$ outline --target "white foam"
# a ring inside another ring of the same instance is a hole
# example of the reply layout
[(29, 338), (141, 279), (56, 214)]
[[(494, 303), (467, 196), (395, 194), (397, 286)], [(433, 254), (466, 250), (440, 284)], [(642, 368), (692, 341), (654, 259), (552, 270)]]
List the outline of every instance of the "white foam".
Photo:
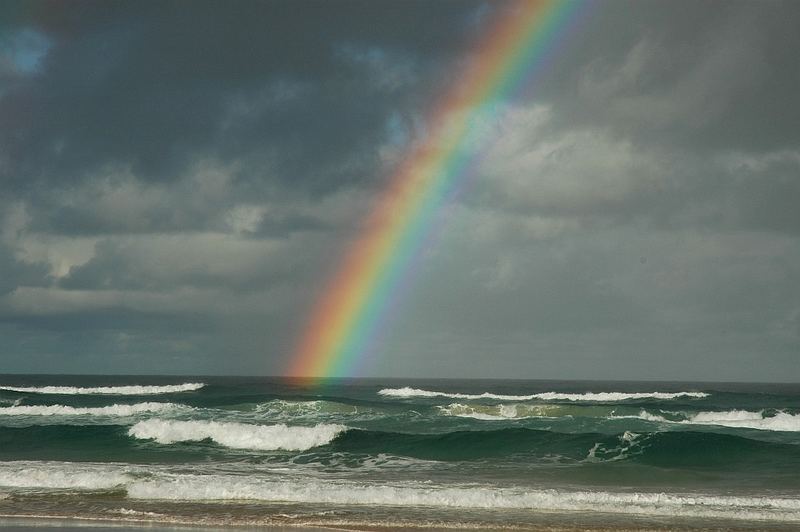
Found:
[(279, 482), (254, 478), (190, 475), (181, 475), (166, 479), (138, 481), (128, 487), (128, 497), (140, 499), (196, 500), (247, 500), (323, 504), (358, 505), (425, 506), (482, 509), (522, 509), (571, 512), (586, 511), (632, 514), (786, 521), (800, 521), (800, 500), (785, 498), (686, 495), (657, 493), (620, 493), (597, 491), (537, 490), (484, 487), (448, 487), (406, 483), (389, 486), (348, 482), (325, 482), (314, 480), (298, 482)]
[(548, 401), (566, 401), (613, 402), (640, 399), (655, 399), (666, 400), (684, 397), (693, 398), (706, 398), (709, 394), (702, 392), (689, 391), (683, 392), (643, 392), (639, 393), (607, 392), (567, 393), (551, 392), (545, 392), (526, 395), (505, 395), (486, 392), (478, 394), (451, 393), (418, 389), (407, 387), (401, 388), (388, 388), (380, 390), (378, 394), (388, 397), (406, 398), (411, 397), (440, 397), (458, 399), (492, 399), (510, 401), (524, 401), (536, 399)]
[(754, 412), (752, 411), (736, 410), (717, 412), (699, 412), (689, 416), (683, 420), (670, 420), (658, 415), (651, 414), (643, 410), (637, 417), (650, 421), (668, 423), (674, 423), (694, 425), (714, 425), (735, 428), (747, 428), (761, 430), (789, 432), (800, 431), (800, 415), (794, 415), (783, 412), (779, 412), (772, 416), (765, 416), (763, 411)]
[(550, 417), (549, 414), (555, 414), (554, 408), (557, 409), (558, 405), (524, 405), (512, 404), (508, 405), (504, 404), (494, 405), (470, 405), (458, 403), (451, 403), (450, 405), (444, 406), (439, 406), (438, 409), (445, 415), (470, 418), (489, 421), (498, 421), (512, 419), (523, 419), (533, 417)]
[(139, 385), (117, 386), (91, 387), (55, 386), (27, 387), (0, 386), (0, 390), (28, 393), (70, 395), (150, 395), (194, 391), (202, 388), (206, 385), (202, 383), (182, 383), (184, 384), (158, 386), (154, 385)]
[(96, 490), (111, 489), (122, 487), (133, 479), (121, 466), (56, 462), (22, 462), (4, 462), (0, 467), (0, 486), (8, 488), (70, 489), (75, 490)]
[(111, 510), (111, 513), (122, 514), (120, 515), (131, 516), (154, 517), (162, 517), (165, 515), (159, 513), (147, 511), (141, 511), (130, 509), (124, 508), (120, 508), (115, 510)]
[(138, 439), (150, 439), (163, 444), (169, 444), (187, 441), (200, 441), (209, 439), (222, 446), (239, 449), (268, 450), (304, 450), (329, 443), (340, 433), (347, 429), (343, 425), (321, 424), (311, 427), (278, 425), (260, 425), (226, 422), (204, 421), (185, 421), (150, 419), (136, 423), (129, 430), (129, 435)]
[(63, 405), (20, 405), (8, 407), (0, 407), (0, 416), (97, 416), (126, 417), (144, 413), (162, 412), (175, 410), (191, 408), (173, 403), (150, 402), (132, 404), (117, 404), (101, 407), (75, 407)]
[[(344, 505), (379, 505), (416, 507), (423, 506), (482, 509), (512, 509), (540, 511), (571, 512), (579, 511), (675, 517), (704, 517), (730, 519), (765, 520), (776, 522), (800, 522), (800, 498), (667, 493), (617, 492), (581, 490), (537, 489), (467, 485), (438, 485), (425, 482), (395, 482), (391, 485), (343, 480), (336, 481), (305, 477), (277, 480), (271, 476), (231, 473), (190, 473), (164, 465), (135, 466), (124, 464), (75, 463), (67, 462), (24, 462), (0, 462), (0, 486), (7, 488), (93, 490), (124, 489), (129, 499), (209, 501), (223, 501), (232, 500)], [(133, 515), (136, 510), (121, 508), (118, 513)]]
[[(256, 405), (255, 411), (260, 417), (275, 421), (294, 420), (301, 418), (306, 418), (317, 419), (328, 416), (343, 415), (350, 415), (359, 414), (359, 408), (356, 406), (329, 401), (318, 400), (312, 401), (290, 401), (278, 399)], [(361, 410), (369, 411), (366, 408)]]

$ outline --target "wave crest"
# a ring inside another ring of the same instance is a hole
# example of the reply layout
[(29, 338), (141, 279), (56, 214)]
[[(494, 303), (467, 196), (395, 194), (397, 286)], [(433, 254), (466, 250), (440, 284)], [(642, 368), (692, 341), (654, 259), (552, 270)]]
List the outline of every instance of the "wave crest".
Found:
[(90, 387), (55, 386), (29, 387), (0, 386), (0, 390), (10, 391), (24, 393), (51, 394), (56, 395), (152, 395), (193, 391), (198, 390), (204, 387), (205, 383), (184, 383), (175, 385), (138, 385), (116, 386)]
[(144, 413), (164, 412), (174, 410), (191, 408), (172, 403), (152, 402), (131, 404), (117, 404), (101, 407), (75, 407), (63, 405), (18, 405), (7, 407), (0, 407), (0, 416), (97, 416), (126, 417)]
[(741, 410), (730, 410), (732, 411), (709, 412), (700, 412), (690, 415), (686, 419), (678, 420), (671, 420), (661, 416), (642, 411), (637, 417), (649, 421), (667, 423), (674, 423), (696, 425), (714, 425), (732, 428), (746, 428), (760, 430), (787, 432), (795, 432), (800, 431), (800, 414), (794, 415), (784, 412), (778, 412), (772, 416), (766, 415), (764, 411), (757, 412)]
[(0, 486), (11, 488), (33, 488), (87, 490), (105, 490), (121, 487), (130, 482), (133, 478), (124, 471), (120, 471), (118, 467), (60, 462), (12, 462), (4, 463), (0, 469)]
[(222, 446), (236, 449), (301, 451), (329, 443), (339, 434), (347, 429), (344, 425), (320, 424), (312, 427), (288, 426), (284, 424), (270, 425), (259, 425), (229, 422), (201, 421), (185, 421), (150, 419), (135, 423), (127, 433), (134, 438), (152, 440), (162, 444), (169, 444), (181, 442), (211, 440)]
[(381, 389), (378, 394), (387, 397), (403, 398), (416, 397), (426, 397), (431, 398), (438, 397), (458, 399), (490, 399), (510, 401), (525, 401), (537, 399), (547, 401), (563, 401), (612, 402), (642, 399), (653, 399), (666, 400), (684, 397), (693, 398), (700, 398), (709, 397), (708, 393), (695, 391), (673, 392), (597, 392), (575, 393), (545, 392), (526, 395), (506, 395), (487, 392), (476, 394), (452, 393), (403, 387), (404, 388), (389, 388)]

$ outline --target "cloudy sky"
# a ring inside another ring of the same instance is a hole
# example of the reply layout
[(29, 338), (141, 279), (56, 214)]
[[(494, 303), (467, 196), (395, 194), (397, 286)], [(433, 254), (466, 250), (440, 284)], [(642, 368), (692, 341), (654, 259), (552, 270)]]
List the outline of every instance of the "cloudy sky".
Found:
[[(394, 168), (423, 136), (430, 107), (470, 61), (469, 49), (508, 3), (466, 0), (203, 2), (10, 2), (0, 3), (0, 372), (278, 374), (283, 371), (321, 288)], [(422, 254), (404, 299), (375, 348), (368, 374), (398, 376), (797, 381), (800, 377), (800, 39), (800, 2), (628, 1), (597, 2), (524, 94), (504, 104), (472, 180), (444, 210), (434, 243)]]

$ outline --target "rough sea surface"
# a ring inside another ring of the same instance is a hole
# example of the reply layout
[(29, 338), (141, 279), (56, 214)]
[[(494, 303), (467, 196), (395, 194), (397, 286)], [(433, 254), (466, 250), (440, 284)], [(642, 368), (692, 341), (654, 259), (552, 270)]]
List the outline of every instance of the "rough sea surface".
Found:
[(0, 375), (0, 514), (7, 516), (87, 517), (102, 520), (208, 524), (479, 527), (575, 527), (800, 529), (800, 385), (624, 382), (430, 380), (338, 380), (321, 384), (272, 378), (47, 376)]

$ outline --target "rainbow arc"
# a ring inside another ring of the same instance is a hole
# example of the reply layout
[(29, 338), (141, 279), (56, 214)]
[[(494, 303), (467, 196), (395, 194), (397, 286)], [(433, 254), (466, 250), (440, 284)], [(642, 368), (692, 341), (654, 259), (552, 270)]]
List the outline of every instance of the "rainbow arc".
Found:
[(576, 0), (534, 0), (510, 4), (475, 48), (475, 59), (435, 107), (425, 141), (410, 150), (382, 193), (364, 225), (365, 229), (348, 249), (313, 311), (292, 356), (287, 373), (291, 376), (324, 378), (350, 376), (363, 360), (373, 339), (381, 330), (383, 318), (397, 296), (397, 292), (435, 223), (436, 214), (481, 155), (475, 140), (479, 124), (519, 90), (530, 86), (570, 28), (584, 2)]

